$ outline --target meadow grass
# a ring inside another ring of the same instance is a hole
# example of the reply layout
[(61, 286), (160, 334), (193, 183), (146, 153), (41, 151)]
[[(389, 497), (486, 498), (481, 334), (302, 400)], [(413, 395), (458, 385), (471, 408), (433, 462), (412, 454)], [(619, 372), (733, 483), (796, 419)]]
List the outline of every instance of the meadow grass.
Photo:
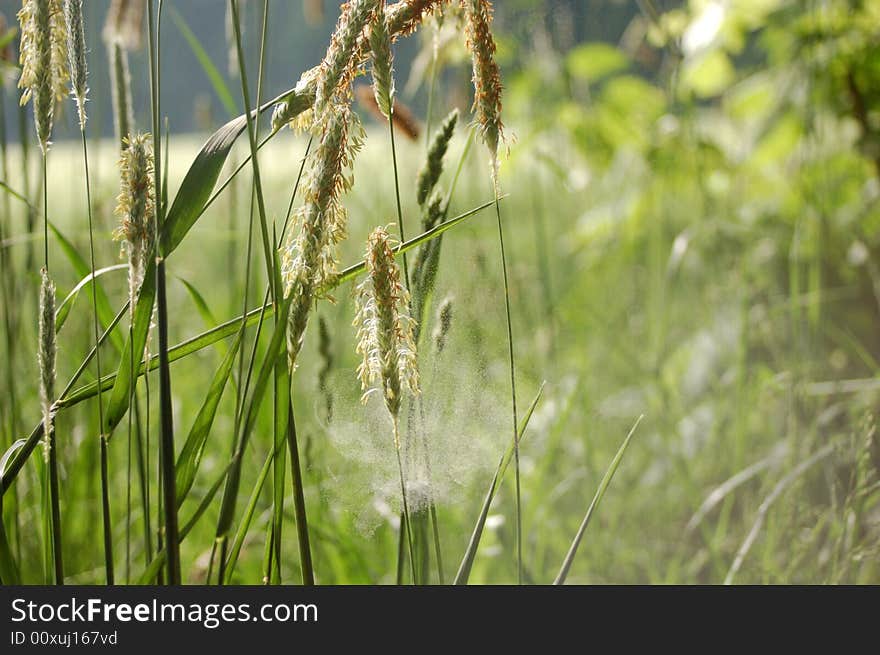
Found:
[[(876, 439), (873, 418), (875, 362), (870, 347), (852, 334), (834, 334), (838, 349), (861, 361), (862, 384), (821, 386), (837, 372), (808, 347), (827, 325), (828, 303), (849, 307), (848, 290), (825, 289), (820, 260), (791, 256), (784, 284), (759, 261), (732, 266), (759, 234), (731, 237), (724, 221), (708, 217), (696, 227), (685, 221), (678, 198), (650, 189), (635, 212), (606, 196), (638, 182), (638, 168), (611, 169), (598, 184), (578, 185), (575, 157), (561, 132), (517, 147), (494, 185), (484, 152), (471, 147), (475, 130), (453, 128), (432, 204), (419, 181), (427, 150), (422, 142), (395, 141), (392, 124), (368, 126), (363, 152), (334, 161), (332, 121), (319, 115), (311, 136), (268, 130), (262, 75), (269, 2), (263, 4), (256, 98), (251, 97), (236, 0), (230, 2), (244, 113), (210, 137), (162, 134), (160, 6), (147, 2), (158, 260), (148, 262), (140, 295), (129, 308), (129, 289), (111, 237), (119, 141), (57, 141), (48, 157), (25, 166), (25, 144), (5, 144), (3, 249), (6, 355), (39, 351), (36, 330), (38, 273), (30, 250), (53, 245), (52, 274), (61, 302), (55, 321), (58, 379), (52, 421), (42, 423), (36, 358), (17, 355), (2, 419), (0, 579), (40, 582), (53, 566), (57, 582), (110, 583), (120, 561), (131, 581), (238, 583), (387, 583), (444, 581), (443, 562), (453, 562), (457, 582), (876, 582)], [(371, 266), (361, 258), (369, 233), (395, 221), (404, 247), (396, 249), (417, 322), (413, 340), (423, 374), (419, 398), (401, 408), (394, 382), (383, 382), (386, 403), (360, 405), (352, 296)], [(294, 260), (307, 250), (297, 233), (318, 239), (304, 301), (286, 290), (284, 251)], [(23, 454), (37, 443), (48, 424), (64, 494), (40, 490), (53, 476)], [(309, 223), (309, 206), (342, 211), (321, 195), (329, 183), (340, 194), (346, 229), (328, 235)], [(249, 181), (249, 220), (230, 222), (218, 196)], [(31, 180), (43, 178), (44, 225), (34, 225)], [(409, 26), (413, 18), (389, 4), (389, 31)], [(331, 81), (318, 84), (320, 103), (344, 101)], [(130, 503), (133, 447), (143, 504)], [(291, 347), (287, 317), (299, 300), (301, 326)], [(137, 355), (150, 342), (155, 298), (157, 345), (144, 363)], [(251, 260), (256, 221), (259, 225), (264, 267)], [(521, 421), (516, 413), (516, 389), (534, 399)], [(358, 47), (330, 63), (345, 68), (365, 53)], [(330, 164), (357, 182), (321, 179)], [(572, 168), (561, 173), (545, 162), (547, 149)], [(306, 86), (279, 99), (313, 102)], [(91, 527), (102, 521), (104, 550), (94, 547)], [(441, 297), (455, 298), (444, 319), (433, 310)], [(109, 435), (129, 425), (129, 449)], [(426, 268), (408, 270), (407, 252)], [(387, 409), (393, 417), (395, 438), (389, 438)], [(69, 195), (63, 209), (50, 203)]]

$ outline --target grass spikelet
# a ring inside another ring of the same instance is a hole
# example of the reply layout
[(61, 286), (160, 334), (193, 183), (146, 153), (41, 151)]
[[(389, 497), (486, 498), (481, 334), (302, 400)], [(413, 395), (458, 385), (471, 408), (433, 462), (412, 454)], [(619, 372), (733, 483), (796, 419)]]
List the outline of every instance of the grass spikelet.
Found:
[(451, 326), (453, 315), (453, 298), (447, 297), (441, 304), (438, 309), (435, 329), (432, 335), (437, 354), (442, 353), (445, 347), (447, 339)]
[(379, 0), (351, 0), (341, 7), (341, 13), (329, 46), (319, 69), (316, 81), (315, 107), (315, 115), (318, 120), (333, 100), (339, 90), (348, 87), (355, 76), (359, 65), (358, 57), (359, 47), (359, 40), (376, 9)]
[(82, 8), (82, 0), (64, 0), (64, 12), (67, 31), (67, 46), (71, 83), (71, 90), (77, 104), (80, 128), (84, 129), (87, 118), (85, 108), (88, 92), (85, 35)]
[(400, 447), (397, 425), (403, 394), (406, 389), (413, 394), (419, 394), (419, 379), (413, 331), (414, 322), (407, 314), (409, 295), (401, 281), (401, 272), (394, 259), (390, 236), (384, 227), (376, 227), (369, 237), (365, 259), (369, 276), (358, 286), (355, 324), (358, 328), (357, 337), (358, 342), (357, 351), (363, 358), (358, 373), (364, 392), (363, 402), (375, 389), (374, 385), (380, 384), (386, 406), (395, 425), (395, 446)]
[(501, 104), (502, 86), (500, 70), (495, 58), (496, 46), (491, 30), (493, 8), (489, 0), (462, 0), (466, 13), (467, 46), (472, 56), (475, 95), (473, 107), (482, 138), (489, 150), (493, 179), (497, 184), (498, 166), (498, 150), (503, 137), (503, 127), (501, 119)]
[(121, 183), (115, 212), (121, 223), (114, 233), (114, 238), (122, 242), (122, 251), (127, 255), (129, 266), (129, 295), (132, 313), (144, 275), (147, 259), (153, 248), (154, 240), (153, 214), (154, 196), (152, 140), (148, 133), (125, 139), (120, 163)]
[(18, 86), (24, 90), (21, 99), (21, 104), (25, 104), (32, 96), (34, 100), (34, 112), (37, 135), (43, 152), (48, 152), (56, 105), (66, 96), (68, 79), (67, 34), (61, 0), (24, 0), (22, 8), (18, 13), (21, 29), (21, 43), (20, 62), (22, 70)]
[(38, 359), (40, 378), (40, 394), (44, 428), (43, 445), (44, 458), (48, 463), (51, 440), (50, 436), (52, 431), (54, 391), (56, 372), (55, 366), (56, 356), (55, 301), (55, 286), (44, 267), (41, 271), (41, 283), (39, 301), (39, 348)]
[(106, 43), (120, 43), (126, 50), (139, 50), (143, 44), (143, 23), (146, 5), (145, 0), (112, 0), (111, 5), (106, 17), (102, 35), (103, 39)]
[(340, 196), (352, 187), (353, 179), (344, 172), (352, 166), (354, 157), (361, 147), (363, 136), (361, 127), (348, 106), (344, 105), (327, 112), (319, 144), (312, 155), (305, 187), (304, 203), (298, 211), (299, 233), (290, 239), (283, 255), (282, 274), (285, 285), (285, 295), (292, 295), (293, 299), (288, 320), (288, 355), (291, 368), (295, 367), (296, 359), (301, 347), (312, 303), (323, 285), (335, 275), (337, 265), (335, 247), (347, 234), (345, 209), (340, 201)]
[[(418, 141), (422, 128), (411, 109), (395, 97), (393, 105), (392, 123), (396, 132), (401, 133), (413, 142)], [(370, 88), (365, 85), (355, 85), (355, 97), (360, 107), (366, 110), (379, 122), (385, 121), (387, 117), (377, 103), (375, 95)]]
[(417, 199), (420, 206), (424, 206), (441, 176), (443, 169), (443, 161), (457, 124), (459, 116), (458, 110), (454, 109), (446, 118), (435, 134), (429, 148), (425, 163), (418, 175), (417, 184)]
[(373, 82), (372, 86), (377, 106), (383, 115), (390, 121), (394, 96), (393, 62), (390, 36), (387, 23), (385, 8), (385, 0), (379, 0), (369, 34), (369, 40), (372, 78)]

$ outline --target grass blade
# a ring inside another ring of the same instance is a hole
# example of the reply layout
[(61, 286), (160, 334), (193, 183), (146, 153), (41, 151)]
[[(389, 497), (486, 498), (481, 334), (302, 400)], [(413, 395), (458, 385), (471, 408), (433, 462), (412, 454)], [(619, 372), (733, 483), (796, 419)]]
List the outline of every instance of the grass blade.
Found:
[[(458, 585), (466, 585), (468, 580), (492, 502), (513, 456), (515, 446), (512, 439), (510, 444), (500, 460), (484, 500), (481, 510), (453, 584)], [(521, 441), (529, 422), (542, 395), (546, 383), (542, 383), (523, 419), (518, 432), (517, 440)]]
[(600, 483), (577, 533), (564, 560), (560, 570), (553, 583), (555, 586), (564, 584), (583, 536), (595, 511), (602, 499), (613, 477), (634, 434), (644, 415), (638, 418), (615, 455)]
[(241, 342), (241, 333), (239, 333), (214, 376), (206, 397), (199, 411), (177, 460), (175, 468), (177, 481), (176, 486), (178, 508), (182, 504), (191, 488), (200, 464), (204, 446), (211, 429), (220, 402), (232, 370), (235, 357)]

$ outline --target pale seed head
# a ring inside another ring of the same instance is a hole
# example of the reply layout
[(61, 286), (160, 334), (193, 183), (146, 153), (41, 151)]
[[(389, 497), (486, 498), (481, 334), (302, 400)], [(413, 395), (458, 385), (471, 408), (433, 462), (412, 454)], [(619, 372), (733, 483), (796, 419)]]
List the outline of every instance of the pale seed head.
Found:
[(386, 406), (395, 423), (399, 414), (404, 391), (419, 394), (419, 378), (413, 330), (414, 322), (407, 312), (409, 296), (401, 281), (400, 269), (396, 264), (389, 234), (383, 227), (377, 227), (369, 236), (365, 257), (367, 264), (368, 277), (357, 287), (357, 311), (354, 323), (357, 327), (357, 352), (363, 357), (358, 373), (366, 399), (372, 391), (381, 389)]
[(154, 247), (155, 233), (153, 216), (154, 196), (153, 157), (151, 136), (146, 133), (125, 139), (119, 166), (121, 175), (120, 190), (117, 200), (116, 214), (121, 221), (114, 233), (114, 239), (121, 242), (123, 253), (127, 256), (129, 265), (129, 289), (130, 311), (133, 313), (138, 293), (142, 283), (148, 259)]
[(44, 267), (41, 271), (41, 284), (39, 302), (39, 346), (38, 359), (40, 378), (40, 394), (44, 428), (43, 444), (44, 448), (44, 455), (48, 460), (49, 439), (52, 429), (54, 395), (56, 350), (55, 315), (55, 286)]

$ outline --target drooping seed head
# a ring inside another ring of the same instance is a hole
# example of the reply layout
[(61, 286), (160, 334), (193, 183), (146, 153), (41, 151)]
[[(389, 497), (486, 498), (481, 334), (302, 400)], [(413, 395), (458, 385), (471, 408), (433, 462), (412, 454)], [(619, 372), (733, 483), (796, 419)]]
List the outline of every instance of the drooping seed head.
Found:
[(357, 372), (367, 399), (372, 390), (381, 388), (386, 406), (395, 424), (399, 414), (404, 391), (419, 394), (419, 378), (415, 343), (413, 336), (414, 321), (407, 313), (409, 296), (401, 281), (400, 270), (395, 261), (389, 234), (383, 227), (377, 227), (369, 236), (365, 257), (368, 276), (357, 288), (357, 311), (354, 323), (357, 327), (357, 351), (363, 358)]
[(502, 85), (500, 71), (495, 57), (496, 45), (491, 30), (493, 8), (489, 0), (461, 0), (466, 12), (466, 23), (467, 45), (472, 55), (473, 71), (473, 81), (475, 90), (474, 109), (482, 138), (489, 150), (493, 179), (497, 182), (499, 161), (498, 156), (499, 145), (503, 139), (503, 125), (501, 119), (501, 108)]
[(441, 175), (443, 170), (443, 161), (456, 126), (459, 116), (458, 110), (454, 109), (446, 118), (435, 134), (429, 148), (425, 163), (418, 175), (417, 182), (417, 199), (420, 206), (424, 206)]
[(115, 212), (120, 220), (119, 226), (114, 233), (114, 238), (122, 243), (122, 252), (127, 256), (129, 265), (129, 289), (130, 311), (133, 314), (138, 293), (143, 280), (147, 262), (155, 243), (155, 233), (153, 217), (154, 189), (152, 140), (148, 133), (125, 139), (120, 164), (121, 183)]
[(22, 71), (18, 86), (23, 89), (21, 104), (25, 104), (30, 98), (34, 98), (35, 125), (40, 146), (44, 153), (48, 151), (56, 106), (66, 96), (68, 78), (67, 33), (61, 0), (23, 0), (18, 16), (21, 28), (20, 61)]
[(44, 267), (41, 271), (41, 283), (39, 305), (39, 327), (38, 331), (39, 345), (38, 361), (40, 376), (40, 394), (44, 428), (43, 444), (44, 456), (48, 461), (50, 438), (52, 428), (54, 396), (56, 349), (55, 316), (55, 286)]
[(379, 0), (370, 28), (369, 39), (372, 77), (373, 81), (372, 87), (375, 99), (379, 109), (384, 116), (390, 121), (394, 96), (393, 62), (390, 36), (387, 23), (385, 7), (385, 0)]
[(85, 128), (86, 118), (85, 106), (88, 92), (85, 36), (82, 6), (82, 0), (64, 0), (64, 12), (67, 30), (67, 46), (71, 84), (71, 90), (77, 104), (79, 121), (81, 130)]
[(342, 194), (349, 190), (353, 182), (351, 176), (346, 174), (362, 144), (363, 135), (361, 126), (347, 104), (327, 112), (319, 143), (310, 157), (305, 185), (304, 203), (296, 212), (300, 228), (297, 235), (290, 238), (284, 250), (282, 260), (282, 275), (285, 286), (285, 295), (293, 297), (288, 320), (288, 355), (291, 368), (295, 367), (313, 301), (321, 293), (321, 289), (335, 276), (337, 267), (336, 246), (347, 235), (347, 215), (340, 199)]
[(359, 68), (359, 41), (376, 10), (378, 0), (351, 0), (341, 6), (341, 13), (316, 79), (315, 107), (315, 117), (319, 122), (325, 111), (340, 91), (348, 88)]

